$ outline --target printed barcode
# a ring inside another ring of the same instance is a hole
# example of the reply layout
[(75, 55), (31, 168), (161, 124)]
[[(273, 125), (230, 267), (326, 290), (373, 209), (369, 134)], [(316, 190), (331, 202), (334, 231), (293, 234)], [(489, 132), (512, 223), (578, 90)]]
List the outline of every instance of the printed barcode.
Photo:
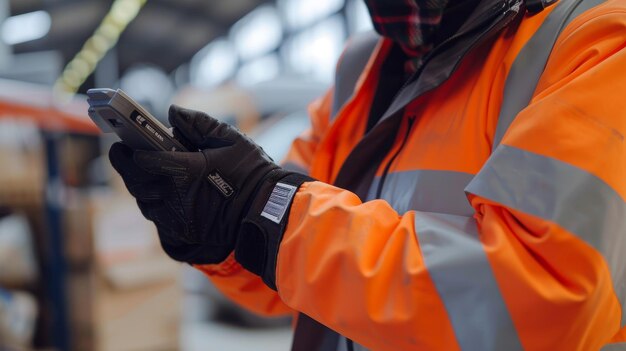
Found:
[(271, 220), (276, 223), (280, 223), (291, 201), (291, 200), (297, 189), (295, 186), (282, 183), (278, 183), (274, 188), (269, 199), (265, 205), (261, 215), (262, 216)]

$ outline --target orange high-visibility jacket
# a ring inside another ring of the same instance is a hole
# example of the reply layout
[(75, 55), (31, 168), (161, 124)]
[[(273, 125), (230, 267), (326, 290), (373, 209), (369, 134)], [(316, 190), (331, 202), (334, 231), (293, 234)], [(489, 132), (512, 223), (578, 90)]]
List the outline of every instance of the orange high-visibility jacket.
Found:
[(254, 311), (271, 315), (298, 311), (370, 350), (623, 350), (626, 345), (623, 305), (626, 293), (626, 0), (562, 0), (537, 13), (524, 12), (522, 1), (482, 1), (491, 10), (502, 5), (496, 16), (472, 16), (466, 32), (446, 43), (430, 55), (415, 82), (403, 88), (378, 124), (364, 136), (368, 113), (375, 93), (380, 67), (392, 44), (386, 40), (375, 41), (368, 61), (349, 93), (345, 95), (346, 70), (356, 66), (349, 47), (362, 44), (353, 39), (338, 66), (338, 78), (333, 89), (310, 106), (312, 128), (294, 142), (286, 164), (305, 171), (319, 181), (304, 183), (294, 197), (278, 255), (275, 292), (231, 258), (221, 265), (199, 266), (226, 295)]

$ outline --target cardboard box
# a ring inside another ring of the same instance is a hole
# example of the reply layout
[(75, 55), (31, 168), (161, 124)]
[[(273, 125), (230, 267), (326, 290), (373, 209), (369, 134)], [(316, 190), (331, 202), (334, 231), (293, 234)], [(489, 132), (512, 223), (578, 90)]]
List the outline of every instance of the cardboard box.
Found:
[(182, 292), (176, 280), (170, 281), (129, 290), (118, 290), (100, 280), (98, 286), (98, 297), (96, 305), (97, 346), (96, 350), (103, 351), (178, 350), (178, 334), (180, 319), (180, 303)]
[(96, 350), (105, 351), (172, 350), (178, 349), (178, 333), (181, 311), (182, 288), (178, 281), (181, 264), (174, 262), (161, 250), (155, 226), (142, 216), (133, 198), (124, 191), (120, 192), (101, 193), (93, 200), (93, 227), (97, 270), (95, 310)]

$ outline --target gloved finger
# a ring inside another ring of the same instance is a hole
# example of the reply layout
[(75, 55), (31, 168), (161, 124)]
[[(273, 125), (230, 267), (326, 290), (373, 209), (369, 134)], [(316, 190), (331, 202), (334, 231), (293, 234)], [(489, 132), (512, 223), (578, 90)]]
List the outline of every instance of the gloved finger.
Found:
[(137, 200), (137, 204), (145, 218), (155, 223), (159, 231), (160, 240), (170, 245), (198, 244), (198, 241), (189, 235), (188, 225), (182, 215), (166, 202), (160, 201), (147, 201)]
[(129, 182), (125, 184), (130, 194), (138, 200), (145, 201), (162, 201), (170, 197), (175, 190), (173, 185), (170, 179), (165, 177), (159, 177), (148, 180), (150, 181), (136, 182)]
[[(160, 241), (161, 246), (166, 254), (173, 259), (180, 262), (187, 262), (194, 261), (194, 257), (202, 256), (204, 247), (194, 244), (171, 243), (162, 239)], [(159, 230), (159, 237), (162, 238), (163, 236)]]
[(188, 151), (192, 152), (200, 150), (199, 146), (190, 142), (186, 136), (182, 135), (178, 129), (173, 127), (172, 126), (171, 131), (175, 139), (179, 141)]
[(114, 169), (125, 179), (132, 176), (136, 173), (146, 173), (136, 165), (133, 160), (133, 156), (134, 150), (122, 143), (116, 141), (111, 147), (109, 151), (109, 159)]
[(183, 180), (188, 178), (191, 179), (203, 174), (206, 163), (205, 159), (202, 153), (198, 152), (178, 152), (150, 151), (136, 150), (132, 158), (136, 164), (145, 171), (151, 174), (156, 175), (172, 177), (176, 177)]
[(134, 198), (155, 199), (161, 198), (159, 190), (163, 188), (161, 184), (168, 180), (149, 173), (137, 165), (134, 161), (133, 156), (135, 151), (127, 146), (119, 142), (113, 144), (109, 152), (109, 159), (114, 169), (121, 175), (128, 190)]
[(169, 122), (174, 128), (174, 132), (175, 136), (184, 138), (184, 140), (200, 149), (217, 148), (233, 145), (234, 141), (240, 133), (236, 129), (225, 123), (219, 121), (202, 112), (183, 108), (176, 105), (171, 105), (169, 111)]

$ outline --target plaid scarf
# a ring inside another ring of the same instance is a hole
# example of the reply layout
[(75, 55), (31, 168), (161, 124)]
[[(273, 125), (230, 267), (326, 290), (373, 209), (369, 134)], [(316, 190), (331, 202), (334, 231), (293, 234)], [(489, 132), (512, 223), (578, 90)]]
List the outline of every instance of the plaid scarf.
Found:
[(374, 27), (379, 34), (390, 39), (399, 45), (409, 57), (406, 67), (407, 72), (412, 73), (420, 66), (423, 56), (432, 49), (443, 14), (449, 0), (365, 0), (373, 22)]

